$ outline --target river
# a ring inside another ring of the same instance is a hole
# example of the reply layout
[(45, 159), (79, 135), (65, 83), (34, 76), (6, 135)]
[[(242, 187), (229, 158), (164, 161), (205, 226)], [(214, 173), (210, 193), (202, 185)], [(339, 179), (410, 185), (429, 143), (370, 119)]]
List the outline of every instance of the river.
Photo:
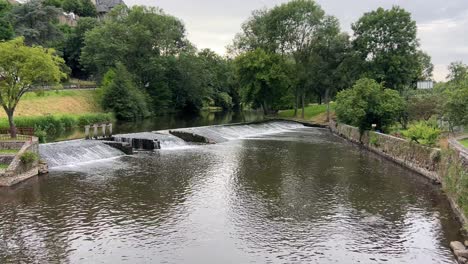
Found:
[(100, 161), (55, 168), (46, 176), (22, 184), (12, 189), (0, 189), (0, 263), (296, 263), (456, 263), (448, 246), (450, 241), (460, 239), (459, 226), (441, 190), (422, 177), (389, 161), (356, 147), (331, 134), (327, 129), (299, 127), (234, 139), (215, 145), (190, 145), (131, 156), (121, 156)]

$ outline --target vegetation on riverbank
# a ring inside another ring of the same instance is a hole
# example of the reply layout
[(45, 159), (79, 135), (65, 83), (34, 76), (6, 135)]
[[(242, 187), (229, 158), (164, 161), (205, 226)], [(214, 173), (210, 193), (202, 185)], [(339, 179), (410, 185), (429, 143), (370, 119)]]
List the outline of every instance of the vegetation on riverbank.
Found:
[[(319, 117), (322, 115), (327, 113), (327, 108), (329, 107), (325, 104), (311, 104), (306, 107), (305, 108), (304, 115), (304, 119), (302, 120), (309, 121), (314, 121)], [(295, 119), (300, 120), (303, 118), (299, 118), (294, 115), (295, 110), (294, 109), (290, 109), (288, 110), (280, 110), (278, 113), (278, 117), (290, 119)], [(335, 111), (336, 103), (330, 103), (330, 113), (333, 117)], [(302, 117), (302, 109), (298, 109), (298, 115)]]
[[(35, 129), (35, 134), (43, 144), (48, 136), (49, 137), (58, 135), (63, 132), (72, 128), (99, 123), (105, 123), (114, 121), (115, 119), (111, 113), (85, 113), (83, 114), (63, 114), (51, 115), (37, 116), (17, 117), (15, 121), (18, 127), (30, 127)], [(0, 129), (7, 129), (10, 127), (7, 119), (4, 118), (0, 120)]]
[[(53, 91), (42, 91), (26, 93), (23, 98), (19, 103), (15, 112), (15, 116), (20, 117), (28, 117), (48, 115), (65, 115), (69, 114), (74, 115), (80, 115), (94, 113), (102, 113), (103, 111), (96, 99), (97, 90), (59, 90)], [(0, 111), (0, 119), (2, 120), (6, 118), (6, 114), (2, 111)]]
[(468, 138), (466, 138), (459, 141), (465, 148), (468, 148)]

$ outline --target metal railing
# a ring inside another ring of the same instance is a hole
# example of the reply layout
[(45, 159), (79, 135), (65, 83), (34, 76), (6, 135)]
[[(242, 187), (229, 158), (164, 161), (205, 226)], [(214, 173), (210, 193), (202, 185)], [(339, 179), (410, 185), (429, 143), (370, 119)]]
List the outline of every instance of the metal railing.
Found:
[(94, 84), (71, 84), (69, 85), (63, 85), (58, 87), (56, 86), (51, 86), (47, 85), (41, 86), (36, 86), (31, 89), (31, 91), (38, 91), (42, 90), (46, 91), (51, 90), (69, 90), (92, 89), (97, 89), (97, 86)]
[(26, 127), (17, 127), (16, 130), (16, 138), (12, 138), (11, 135), (11, 130), (9, 129), (0, 129), (0, 141), (32, 141), (32, 137), (33, 137), (35, 133), (34, 128)]

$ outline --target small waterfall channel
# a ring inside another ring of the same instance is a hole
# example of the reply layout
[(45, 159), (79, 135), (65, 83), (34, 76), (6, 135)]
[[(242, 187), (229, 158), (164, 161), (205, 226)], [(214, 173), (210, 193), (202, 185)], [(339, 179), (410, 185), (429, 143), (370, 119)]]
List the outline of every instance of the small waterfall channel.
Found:
[(60, 142), (56, 143), (42, 144), (39, 147), (39, 152), (42, 159), (46, 160), (50, 168), (72, 165), (93, 161), (116, 157), (124, 155), (123, 152), (107, 145), (100, 141), (94, 140), (74, 140), (72, 141)]

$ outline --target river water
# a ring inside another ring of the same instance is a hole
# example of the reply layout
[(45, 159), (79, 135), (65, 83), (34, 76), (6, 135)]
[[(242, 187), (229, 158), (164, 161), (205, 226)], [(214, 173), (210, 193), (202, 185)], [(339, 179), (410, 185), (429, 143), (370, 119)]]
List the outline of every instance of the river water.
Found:
[(440, 190), (425, 179), (401, 167), (350, 144), (322, 129), (300, 127), (285, 131), (235, 139), (215, 145), (192, 145), (132, 156), (126, 156), (53, 169), (48, 175), (11, 189), (0, 189), (0, 263), (302, 263), (455, 263), (448, 246), (449, 241), (459, 239), (460, 225), (456, 222), (447, 202)]

